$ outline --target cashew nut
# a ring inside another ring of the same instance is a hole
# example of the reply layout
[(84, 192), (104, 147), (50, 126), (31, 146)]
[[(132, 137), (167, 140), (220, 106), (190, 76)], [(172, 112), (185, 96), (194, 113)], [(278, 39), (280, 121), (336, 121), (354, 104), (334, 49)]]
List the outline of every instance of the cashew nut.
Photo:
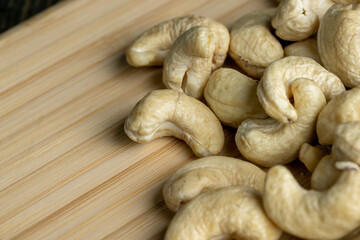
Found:
[(174, 90), (165, 89), (163, 90), (155, 90), (146, 95), (142, 100), (138, 102), (129, 115), (125, 122), (124, 129), (129, 138), (137, 142), (148, 142), (160, 137), (169, 136), (173, 136), (183, 140), (189, 145), (196, 155), (201, 156), (216, 155), (221, 151), (224, 141), (224, 135), (221, 124), (216, 117), (206, 105), (196, 99)]
[(170, 223), (166, 231), (165, 240), (214, 239), (247, 239), (258, 240), (262, 239), (271, 240), (278, 240), (282, 232), (268, 218), (263, 210), (261, 193), (254, 189), (243, 186), (231, 186), (213, 190), (203, 193), (188, 203), (182, 208), (177, 213)]
[(266, 213), (280, 228), (289, 233), (301, 238), (310, 239), (332, 239), (339, 238), (349, 233), (360, 225), (360, 168), (356, 164), (348, 162), (348, 166), (344, 169), (334, 185), (326, 191), (304, 190), (297, 182), (289, 170), (282, 166), (275, 166), (268, 171), (265, 182), (263, 202)]
[(257, 89), (259, 100), (268, 115), (284, 123), (295, 122), (297, 119), (297, 114), (289, 99), (291, 96), (290, 86), (292, 82), (298, 78), (307, 78), (313, 80), (320, 88), (323, 92), (327, 100), (331, 99), (335, 96), (344, 91), (345, 89), (340, 79), (335, 75), (329, 72), (315, 61), (309, 58), (296, 56), (291, 56), (280, 59), (274, 62), (267, 67)]
[(165, 58), (163, 70), (163, 82), (167, 88), (170, 88), (184, 93), (188, 95), (199, 99), (203, 96), (203, 92), (211, 73), (212, 58), (215, 50), (215, 38), (209, 27), (197, 26), (188, 30), (178, 37), (166, 58)]
[(332, 99), (323, 109), (320, 113), (317, 123), (316, 129), (320, 145), (329, 145), (333, 144), (335, 131), (336, 128), (340, 123), (352, 121), (360, 121), (360, 108), (359, 104), (360, 100), (360, 88), (357, 87), (350, 90), (348, 90), (337, 96)]
[(336, 162), (332, 155), (325, 155), (320, 161), (316, 167), (312, 175), (311, 176), (311, 188), (315, 190), (322, 191), (330, 188), (336, 181), (339, 177), (341, 172), (335, 166), (335, 162)]
[(253, 12), (246, 15), (237, 20), (233, 25), (230, 32), (230, 41), (229, 54), (234, 61), (250, 76), (257, 78), (260, 78), (263, 74), (265, 68), (274, 61), (283, 57), (284, 53), (282, 46), (276, 38), (271, 32), (272, 29), (271, 24), (271, 20), (275, 13), (277, 8), (267, 9)]
[(220, 67), (223, 63), (227, 55), (230, 37), (227, 29), (224, 25), (206, 17), (190, 15), (176, 18), (158, 24), (141, 34), (127, 50), (126, 55), (127, 62), (131, 65), (136, 67), (147, 66), (162, 65), (168, 53), (174, 42), (182, 33), (195, 26), (208, 26), (214, 34), (216, 41), (216, 45), (212, 61), (213, 69)]
[(348, 122), (339, 124), (336, 128), (334, 141), (332, 149), (332, 155), (325, 156), (319, 163), (311, 177), (311, 185), (313, 189), (319, 190), (323, 190), (327, 189), (335, 183), (341, 172), (337, 169), (335, 165), (338, 165), (345, 161), (351, 161), (360, 164), (360, 156), (359, 147), (360, 142), (359, 138), (360, 130), (360, 122)]
[(319, 23), (327, 10), (330, 7), (334, 4), (331, 0), (284, 0), (279, 4), (278, 9), (275, 16), (272, 20), (272, 25), (276, 30), (276, 35), (285, 40), (292, 41), (298, 41), (303, 40), (309, 37), (317, 32), (319, 25)]
[(188, 202), (203, 192), (226, 186), (236, 185), (240, 185), (252, 187), (262, 192), (265, 176), (265, 172), (255, 165), (239, 159), (222, 156), (213, 156), (199, 159), (191, 162), (180, 168), (168, 179), (163, 188), (163, 194), (164, 200), (169, 209), (175, 212), (180, 208), (181, 204)]
[(319, 55), (317, 46), (317, 42), (314, 38), (310, 38), (305, 40), (293, 43), (285, 47), (284, 50), (285, 56), (301, 56), (311, 58), (317, 62), (321, 64), (320, 56)]
[(326, 148), (326, 147), (320, 145), (316, 146), (312, 146), (307, 143), (305, 143), (301, 145), (299, 152), (299, 160), (304, 163), (306, 167), (310, 172), (314, 172), (314, 170), (318, 164), (322, 157), (324, 157), (328, 152)]
[(332, 149), (332, 153), (334, 157), (337, 161), (352, 161), (360, 165), (360, 124), (359, 120), (354, 122), (349, 122), (343, 123), (338, 125), (335, 132), (335, 137)]
[(315, 136), (315, 125), (317, 117), (320, 111), (327, 102), (320, 88), (312, 81), (308, 79), (297, 79), (290, 84), (291, 91), (294, 96), (294, 100), (295, 108), (299, 117), (297, 121), (289, 124), (285, 124), (271, 118), (262, 120), (250, 119), (244, 121), (239, 127), (235, 137), (236, 144), (242, 155), (247, 159), (262, 166), (268, 167), (277, 164), (284, 164), (294, 160), (297, 158), (301, 145), (306, 142), (311, 142)]
[(257, 82), (243, 74), (233, 69), (227, 68), (221, 68), (212, 73), (204, 91), (204, 96), (209, 106), (222, 123), (236, 128), (241, 124), (241, 122), (248, 118), (266, 118), (267, 116), (262, 107), (257, 97)]
[(332, 155), (325, 155), (319, 162), (311, 176), (311, 187), (312, 189), (320, 191), (328, 189), (336, 182), (341, 173), (341, 171), (336, 168), (335, 165), (335, 160)]
[(343, 82), (346, 87), (354, 87), (360, 85), (360, 71), (359, 67), (360, 63), (360, 47), (359, 49), (360, 40), (359, 36), (360, 32), (360, 4), (336, 4), (328, 10), (319, 28), (318, 37), (318, 46), (321, 59), (325, 67), (330, 71), (336, 74)]

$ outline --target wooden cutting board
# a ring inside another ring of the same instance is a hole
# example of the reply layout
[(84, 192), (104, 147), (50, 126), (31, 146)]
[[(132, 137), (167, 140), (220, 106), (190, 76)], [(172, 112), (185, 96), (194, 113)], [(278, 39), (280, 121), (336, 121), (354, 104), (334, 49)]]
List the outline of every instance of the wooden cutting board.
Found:
[[(147, 144), (138, 144), (131, 141), (123, 131), (124, 120), (136, 102), (152, 89), (164, 88), (161, 78), (163, 73), (160, 67), (144, 68), (132, 68), (126, 62), (123, 51), (142, 32), (155, 24), (173, 17), (192, 13), (211, 17), (230, 27), (235, 20), (252, 10), (275, 6), (272, 0), (76, 0), (68, 0), (50, 9), (0, 36), (0, 239), (161, 239), (173, 214), (166, 207), (162, 199), (161, 190), (166, 177), (182, 165), (196, 158), (185, 142), (172, 138), (163, 138)], [(240, 156), (233, 140), (235, 129), (224, 127), (226, 135), (226, 145), (221, 155)], [(289, 165), (297, 177), (306, 185), (309, 175), (299, 162)]]

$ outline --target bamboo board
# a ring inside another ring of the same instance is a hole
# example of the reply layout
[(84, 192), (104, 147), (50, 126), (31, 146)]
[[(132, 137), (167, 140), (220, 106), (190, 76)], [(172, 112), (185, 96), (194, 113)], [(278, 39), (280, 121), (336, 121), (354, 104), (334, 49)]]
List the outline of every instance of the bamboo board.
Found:
[[(186, 144), (174, 138), (163, 138), (147, 144), (138, 144), (130, 141), (123, 131), (124, 120), (136, 102), (152, 89), (163, 88), (161, 77), (161, 68), (133, 68), (127, 65), (123, 51), (140, 33), (155, 24), (173, 17), (191, 13), (212, 17), (228, 26), (241, 16), (253, 10), (274, 6), (271, 0), (104, 0), (75, 0), (63, 2), (0, 36), (0, 239), (162, 239), (167, 225), (173, 215), (164, 205), (161, 194), (161, 189), (166, 177), (180, 166), (196, 158)], [(240, 156), (233, 139), (235, 130), (225, 127), (226, 143), (222, 155)], [(295, 174), (305, 185), (308, 174), (299, 162), (291, 166)]]

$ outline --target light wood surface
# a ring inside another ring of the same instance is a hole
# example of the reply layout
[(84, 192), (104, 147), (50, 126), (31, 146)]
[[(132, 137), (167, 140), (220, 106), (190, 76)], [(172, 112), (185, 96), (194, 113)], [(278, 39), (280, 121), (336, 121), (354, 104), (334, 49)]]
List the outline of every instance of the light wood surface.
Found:
[[(123, 51), (140, 33), (155, 24), (173, 17), (191, 13), (212, 17), (228, 26), (241, 16), (253, 10), (274, 6), (272, 0), (75, 0), (69, 0), (54, 7), (0, 36), (0, 239), (162, 239), (167, 225), (173, 215), (164, 205), (161, 194), (161, 188), (167, 176), (183, 164), (196, 158), (185, 143), (173, 138), (163, 138), (147, 144), (138, 144), (131, 141), (123, 131), (124, 120), (136, 102), (152, 89), (163, 88), (161, 68), (134, 68), (127, 65)], [(235, 130), (225, 127), (226, 145), (222, 155), (240, 156), (233, 139)], [(305, 186), (308, 182), (307, 172), (299, 162), (289, 165)]]

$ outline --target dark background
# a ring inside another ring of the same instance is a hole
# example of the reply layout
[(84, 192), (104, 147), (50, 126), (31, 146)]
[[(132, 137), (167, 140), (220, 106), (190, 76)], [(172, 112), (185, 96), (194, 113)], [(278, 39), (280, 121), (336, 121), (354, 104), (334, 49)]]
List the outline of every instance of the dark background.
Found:
[(38, 13), (51, 6), (63, 0), (0, 0), (0, 33), (1, 33), (8, 29)]

